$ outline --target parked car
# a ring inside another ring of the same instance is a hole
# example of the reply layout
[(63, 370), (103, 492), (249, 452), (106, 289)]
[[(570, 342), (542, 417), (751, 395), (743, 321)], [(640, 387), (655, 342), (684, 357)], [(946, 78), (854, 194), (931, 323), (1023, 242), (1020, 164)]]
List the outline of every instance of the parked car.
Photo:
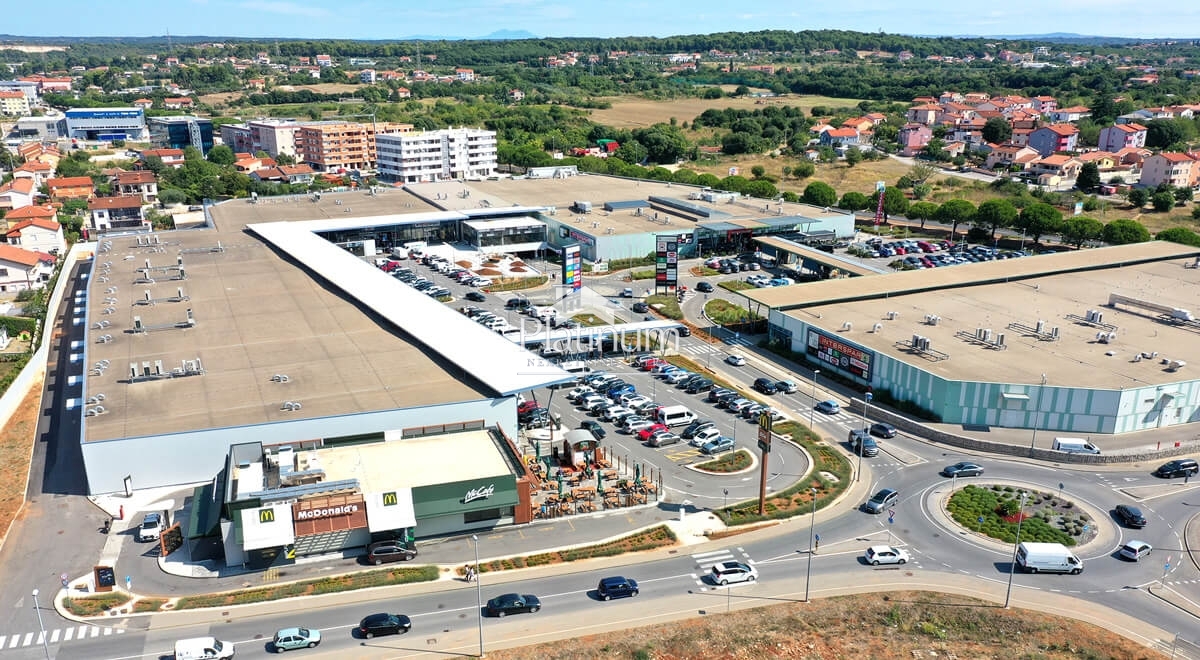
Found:
[(647, 443), (655, 433), (668, 431), (668, 427), (664, 424), (658, 423), (653, 423), (639, 430), (638, 430), (636, 434), (639, 441)]
[(864, 556), (867, 563), (874, 566), (882, 564), (904, 564), (910, 561), (910, 556), (905, 550), (889, 546), (872, 546), (867, 549)]
[(272, 646), (276, 653), (303, 648), (314, 648), (321, 643), (321, 634), (318, 630), (300, 627), (294, 627), (278, 630), (273, 637)]
[(1140, 509), (1134, 506), (1125, 504), (1121, 504), (1116, 507), (1115, 512), (1119, 520), (1128, 527), (1140, 529), (1146, 526), (1147, 520), (1142, 513)]
[(678, 384), (694, 375), (689, 372), (683, 371), (678, 371), (664, 376), (664, 381), (670, 384)]
[(714, 383), (709, 379), (701, 377), (701, 378), (691, 380), (686, 382), (684, 388), (687, 393), (695, 394), (712, 389)]
[(712, 566), (710, 576), (713, 582), (718, 585), (724, 586), (730, 583), (745, 582), (751, 582), (757, 579), (758, 573), (755, 567), (744, 563), (732, 561), (724, 561)]
[(648, 439), (648, 444), (653, 447), (662, 447), (681, 442), (681, 438), (676, 434), (666, 430), (653, 433)]
[(1155, 470), (1154, 475), (1159, 477), (1168, 478), (1172, 478), (1182, 476), (1193, 476), (1200, 472), (1200, 466), (1195, 459), (1186, 458), (1184, 459), (1175, 459), (1167, 462)]
[(158, 540), (164, 526), (161, 514), (156, 512), (145, 513), (136, 533), (136, 539), (141, 542)]
[(820, 412), (828, 414), (837, 414), (840, 410), (840, 406), (836, 401), (830, 400), (825, 400), (816, 404), (815, 409)]
[(985, 470), (977, 464), (970, 462), (960, 462), (943, 468), (942, 474), (947, 477), (952, 477), (981, 476)]
[(708, 442), (701, 446), (701, 451), (706, 454), (713, 455), (734, 450), (735, 448), (735, 443), (733, 439), (725, 436), (718, 436), (717, 438)]
[(757, 404), (753, 400), (742, 398), (738, 398), (728, 402), (725, 406), (726, 410), (734, 414), (739, 414), (747, 408)]
[(486, 610), (489, 616), (503, 617), (509, 614), (522, 613), (528, 612), (533, 613), (540, 610), (541, 604), (537, 596), (530, 594), (523, 594), (510, 593), (498, 596), (487, 601)]
[(744, 366), (747, 362), (743, 356), (736, 354), (730, 354), (724, 361), (733, 366)]
[(714, 428), (716, 425), (714, 421), (705, 419), (697, 419), (691, 423), (681, 432), (681, 436), (686, 439), (691, 439), (698, 433), (703, 430), (710, 428)]
[(600, 598), (606, 601), (616, 598), (637, 596), (639, 592), (638, 584), (635, 580), (621, 576), (603, 577), (599, 582), (597, 589), (597, 593)]
[(897, 434), (897, 429), (892, 425), (885, 423), (874, 423), (869, 427), (871, 435), (882, 438), (894, 438)]
[(879, 491), (863, 505), (863, 509), (869, 513), (877, 514), (882, 512), (887, 508), (896, 504), (899, 499), (899, 494), (897, 490), (886, 488)]
[(606, 409), (602, 415), (605, 420), (610, 422), (624, 415), (634, 414), (632, 410), (621, 405), (617, 405)]
[(581, 429), (590, 431), (597, 440), (603, 439), (606, 435), (606, 431), (599, 423), (594, 420), (585, 420), (580, 423)]
[(720, 431), (714, 426), (709, 426), (694, 434), (689, 440), (689, 444), (698, 448), (702, 447), (707, 443), (721, 437)]
[(622, 427), (631, 435), (635, 435), (648, 428), (654, 425), (655, 423), (643, 417), (637, 416), (631, 416), (622, 421)]
[(378, 635), (406, 633), (411, 629), (411, 620), (408, 616), (401, 614), (377, 613), (368, 616), (362, 619), (357, 630), (363, 638), (370, 639)]
[(795, 382), (788, 380), (783, 380), (775, 383), (776, 390), (786, 394), (792, 394), (797, 392), (798, 388), (797, 384)]
[(412, 560), (418, 556), (418, 551), (403, 541), (395, 540), (386, 540), (370, 544), (367, 549), (367, 563), (378, 565), (391, 562)]
[(772, 395), (776, 394), (778, 390), (774, 381), (768, 378), (760, 377), (755, 380), (753, 384), (754, 389), (766, 395)]
[(1153, 548), (1150, 544), (1139, 540), (1131, 540), (1123, 545), (1120, 549), (1119, 553), (1121, 557), (1136, 562), (1152, 553)]
[(726, 394), (735, 393), (734, 391), (726, 388), (716, 387), (710, 390), (706, 400), (714, 403), (718, 401), (720, 397)]

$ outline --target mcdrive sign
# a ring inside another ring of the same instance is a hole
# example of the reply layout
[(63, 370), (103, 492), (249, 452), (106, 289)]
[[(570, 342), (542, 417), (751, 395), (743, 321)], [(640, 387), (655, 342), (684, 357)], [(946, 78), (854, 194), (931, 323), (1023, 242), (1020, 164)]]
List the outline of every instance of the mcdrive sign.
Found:
[(854, 375), (870, 382), (874, 353), (850, 345), (836, 338), (810, 327), (808, 328), (806, 352), (822, 362)]

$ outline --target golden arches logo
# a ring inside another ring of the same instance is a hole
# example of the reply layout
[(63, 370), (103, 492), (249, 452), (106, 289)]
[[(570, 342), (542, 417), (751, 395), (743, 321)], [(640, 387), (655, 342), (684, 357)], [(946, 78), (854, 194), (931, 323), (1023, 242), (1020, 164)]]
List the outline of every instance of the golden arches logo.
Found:
[(275, 521), (275, 513), (273, 509), (260, 509), (259, 514), (259, 523), (270, 523)]
[(387, 492), (383, 493), (382, 500), (383, 506), (393, 506), (398, 504), (398, 497), (397, 493), (393, 491), (394, 492)]

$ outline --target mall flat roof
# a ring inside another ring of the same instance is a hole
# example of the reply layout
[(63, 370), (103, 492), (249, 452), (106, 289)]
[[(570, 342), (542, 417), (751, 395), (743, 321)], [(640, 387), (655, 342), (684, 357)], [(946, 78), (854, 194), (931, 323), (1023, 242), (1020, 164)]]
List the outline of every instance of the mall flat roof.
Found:
[(487, 430), (478, 430), (402, 439), (393, 441), (317, 449), (327, 481), (358, 479), (363, 493), (381, 492), (396, 488), (411, 488), (494, 476), (510, 473), (512, 469)]
[(869, 299), (950, 288), (1019, 280), (1024, 278), (1100, 268), (1119, 267), (1172, 258), (1182, 259), (1200, 253), (1200, 249), (1163, 241), (1151, 242), (967, 264), (931, 269), (897, 272), (881, 277), (858, 277), (744, 291), (748, 298), (770, 308), (784, 310), (822, 304), (827, 302)]
[[(911, 291), (900, 285), (870, 299), (845, 294), (846, 283), (879, 283), (905, 276), (969, 270), (974, 266), (960, 266), (881, 277), (834, 281), (789, 288), (809, 289), (813, 303), (783, 313), (816, 326), (828, 333), (953, 380), (1022, 383), (1038, 383), (1043, 372), (1050, 384), (1105, 389), (1166, 384), (1191, 378), (1185, 366), (1182, 372), (1167, 371), (1163, 357), (1200, 366), (1200, 324), (1175, 324), (1163, 321), (1156, 312), (1127, 305), (1106, 307), (1112, 292), (1163, 306), (1187, 309), (1200, 316), (1200, 269), (1184, 266), (1192, 261), (1176, 258), (1136, 262), (1134, 257), (1154, 252), (1200, 252), (1194, 248), (1142, 245), (979, 264), (994, 272), (999, 267), (1042, 263), (1047, 275), (1006, 280), (989, 277), (970, 285)], [(1104, 324), (1115, 326), (1116, 340), (1101, 344), (1096, 336), (1103, 328), (1081, 322), (1089, 310), (1101, 311)], [(940, 360), (912, 353), (901, 343), (910, 341), (914, 334), (930, 339), (930, 348), (948, 357)], [(1125, 265), (1063, 272), (1062, 266), (1095, 260), (1110, 249), (1109, 257)], [(991, 329), (993, 338), (1004, 333), (1007, 348), (1002, 351), (973, 340), (978, 329)], [(1058, 328), (1058, 340), (1041, 338), (1033, 331), (1041, 320), (1046, 335)], [(827, 303), (818, 301), (820, 289), (834, 290)], [(1158, 352), (1158, 358), (1134, 361), (1136, 354)], [(936, 326), (925, 321), (927, 314), (939, 317)], [(971, 274), (964, 272), (962, 281), (972, 280)], [(889, 312), (897, 312), (896, 319), (888, 320)]]
[(227, 231), (238, 231), (248, 224), (271, 222), (379, 216), (425, 212), (435, 212), (444, 210), (410, 193), (405, 189), (377, 185), (374, 196), (364, 189), (338, 193), (322, 192), (318, 202), (313, 195), (297, 195), (282, 197), (260, 196), (257, 203), (251, 203), (249, 199), (233, 200), (209, 207), (212, 217), (217, 227)]

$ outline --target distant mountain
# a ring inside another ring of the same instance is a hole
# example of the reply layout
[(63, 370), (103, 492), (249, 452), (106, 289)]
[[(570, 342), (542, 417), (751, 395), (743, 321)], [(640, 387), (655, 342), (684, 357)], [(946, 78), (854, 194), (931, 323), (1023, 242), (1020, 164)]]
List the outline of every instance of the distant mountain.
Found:
[(1123, 44), (1142, 43), (1150, 41), (1160, 41), (1164, 39), (1147, 38), (1141, 39), (1137, 38), (1088, 35), (1073, 33), (1056, 32), (1043, 34), (1007, 35), (961, 35), (956, 38), (976, 38), (1033, 41), (1057, 43), (1094, 44)]
[(510, 40), (533, 39), (539, 38), (537, 35), (524, 30), (499, 30), (478, 38), (484, 40)]

